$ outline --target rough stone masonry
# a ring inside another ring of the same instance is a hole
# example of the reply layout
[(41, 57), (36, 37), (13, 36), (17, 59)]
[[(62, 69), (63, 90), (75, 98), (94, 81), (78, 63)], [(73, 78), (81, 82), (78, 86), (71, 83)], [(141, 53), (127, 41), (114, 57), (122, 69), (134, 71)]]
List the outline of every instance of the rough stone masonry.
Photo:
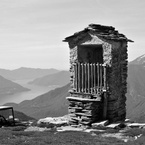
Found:
[(95, 24), (90, 24), (88, 27), (81, 31), (73, 34), (72, 36), (66, 37), (64, 41), (68, 42), (70, 50), (70, 79), (71, 85), (70, 96), (67, 98), (69, 102), (69, 109), (68, 107), (70, 118), (70, 124), (76, 124), (74, 125), (81, 124), (90, 125), (95, 122), (107, 119), (111, 122), (124, 121), (126, 116), (126, 97), (125, 95), (127, 91), (127, 66), (128, 62), (127, 60), (128, 56), (127, 51), (127, 42), (134, 42), (129, 39), (124, 35), (119, 33), (114, 27), (110, 26), (106, 26)]

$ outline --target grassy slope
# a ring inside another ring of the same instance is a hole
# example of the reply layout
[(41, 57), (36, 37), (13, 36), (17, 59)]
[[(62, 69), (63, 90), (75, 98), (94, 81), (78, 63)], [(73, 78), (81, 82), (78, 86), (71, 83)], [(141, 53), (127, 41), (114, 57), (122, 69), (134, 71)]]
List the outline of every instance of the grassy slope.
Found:
[[(23, 130), (27, 128), (23, 126), (16, 126), (14, 127), (8, 127), (0, 128), (0, 144), (3, 145), (20, 145), (18, 144), (25, 145), (49, 145), (47, 144), (54, 145), (143, 145), (145, 141), (145, 129), (140, 129), (136, 128), (132, 129), (124, 130), (124, 136), (128, 136), (128, 142), (124, 142), (114, 137), (102, 137), (102, 133), (98, 131), (94, 131), (89, 133), (83, 132), (74, 131), (56, 132), (56, 130), (54, 129), (47, 131), (42, 132), (36, 131), (26, 132)], [(118, 132), (120, 131), (116, 129), (110, 129), (103, 132), (106, 134), (113, 134)]]
[(56, 133), (55, 131), (34, 132), (29, 132), (19, 131), (22, 129), (19, 127), (15, 128), (1, 128), (0, 131), (0, 144), (5, 145), (20, 145), (18, 144), (25, 145), (49, 145), (47, 144), (54, 145), (119, 145), (124, 144), (123, 142), (114, 138), (104, 138), (99, 135), (97, 136), (93, 136), (90, 134), (82, 132), (77, 132), (69, 131), (60, 133)]

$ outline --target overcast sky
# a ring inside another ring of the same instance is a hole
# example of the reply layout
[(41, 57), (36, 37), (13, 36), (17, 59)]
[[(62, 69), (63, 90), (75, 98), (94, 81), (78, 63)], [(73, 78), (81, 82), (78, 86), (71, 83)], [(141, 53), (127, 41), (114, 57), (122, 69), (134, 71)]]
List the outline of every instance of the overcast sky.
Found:
[(91, 23), (95, 23), (105, 25), (114, 26), (119, 32), (124, 34), (130, 39), (136, 42), (132, 43), (129, 43), (128, 51), (129, 55), (129, 61), (130, 61), (143, 54), (145, 54), (145, 0), (0, 0), (0, 68), (11, 69), (15, 69), (19, 67), (47, 68), (69, 69), (69, 51), (68, 44), (61, 41), (64, 39), (64, 38), (78, 31), (82, 30), (86, 27)]

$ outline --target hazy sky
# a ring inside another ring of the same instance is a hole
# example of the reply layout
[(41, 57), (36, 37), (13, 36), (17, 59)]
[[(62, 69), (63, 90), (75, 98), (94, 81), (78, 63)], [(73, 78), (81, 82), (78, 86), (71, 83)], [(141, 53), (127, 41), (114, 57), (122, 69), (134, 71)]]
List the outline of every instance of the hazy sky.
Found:
[(86, 27), (91, 23), (95, 23), (114, 26), (119, 32), (124, 34), (130, 39), (134, 40), (134, 43), (129, 43), (128, 54), (129, 52), (129, 60), (132, 60), (141, 55), (145, 53), (145, 0), (0, 0), (0, 68), (13, 69), (20, 67), (46, 68), (69, 69), (69, 51), (68, 44), (61, 41), (66, 37), (71, 35), (75, 32), (82, 30)]

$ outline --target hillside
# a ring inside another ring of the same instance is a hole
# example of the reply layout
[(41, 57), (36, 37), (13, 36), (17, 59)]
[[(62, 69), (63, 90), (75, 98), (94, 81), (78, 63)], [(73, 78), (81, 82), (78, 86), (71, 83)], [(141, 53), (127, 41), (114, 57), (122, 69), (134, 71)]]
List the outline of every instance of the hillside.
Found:
[[(69, 84), (61, 88), (58, 88), (42, 95), (35, 98), (35, 99), (27, 101), (24, 101), (19, 104), (7, 104), (14, 106), (15, 109), (23, 112), (30, 116), (38, 118), (42, 118), (48, 116), (59, 116), (67, 114), (67, 103), (68, 103), (65, 98), (69, 95), (68, 92), (70, 85), (69, 87)], [(136, 63), (136, 61), (132, 61), (134, 62), (130, 62), (128, 66), (128, 91), (126, 95), (127, 97), (127, 103), (126, 101), (127, 107), (126, 105), (127, 111), (127, 118), (140, 122), (145, 122), (145, 68), (143, 64), (144, 63)], [(141, 56), (140, 60), (145, 58)], [(138, 57), (137, 61), (139, 59)]]
[(16, 118), (17, 118), (21, 121), (26, 121), (35, 120), (35, 118), (33, 118), (21, 112), (17, 111), (14, 110), (15, 119)]
[(56, 70), (57, 69), (47, 69), (31, 68), (22, 67), (14, 70), (12, 70), (0, 69), (0, 75), (8, 79), (13, 80), (33, 79), (47, 75), (52, 74), (60, 71)]
[(9, 80), (4, 78), (5, 77), (0, 76), (0, 95), (9, 95), (21, 92), (25, 91), (29, 91), (30, 89), (25, 88), (18, 84)]
[(49, 92), (37, 97), (34, 99), (30, 100), (26, 100), (18, 104), (14, 103), (8, 103), (4, 105), (9, 106), (13, 106), (15, 110), (22, 112), (28, 115), (37, 119), (47, 117), (45, 116), (49, 116), (53, 117), (56, 116), (60, 116), (64, 115), (68, 113), (68, 103), (66, 99), (65, 98), (69, 95), (68, 91), (70, 87), (70, 84), (67, 84), (66, 86), (52, 90)]
[(42, 86), (49, 86), (54, 85), (63, 86), (69, 83), (70, 76), (68, 71), (60, 71), (60, 72), (53, 74), (48, 75), (40, 78), (38, 78), (33, 81), (29, 82), (29, 84), (32, 84)]
[(133, 61), (129, 63), (128, 70), (128, 85), (127, 102), (127, 117), (137, 121), (140, 122), (144, 122), (145, 120), (145, 66), (144, 68), (145, 62), (145, 55), (139, 57)]
[(129, 63), (132, 64), (133, 64), (145, 66), (145, 54), (143, 54), (143, 55), (138, 57), (134, 60)]
[[(35, 120), (35, 119), (19, 111), (15, 111), (14, 109), (14, 117), (19, 119), (19, 121), (26, 121)], [(10, 110), (3, 110), (5, 111), (0, 111), (0, 114), (6, 118), (9, 118), (10, 115), (12, 115)]]

